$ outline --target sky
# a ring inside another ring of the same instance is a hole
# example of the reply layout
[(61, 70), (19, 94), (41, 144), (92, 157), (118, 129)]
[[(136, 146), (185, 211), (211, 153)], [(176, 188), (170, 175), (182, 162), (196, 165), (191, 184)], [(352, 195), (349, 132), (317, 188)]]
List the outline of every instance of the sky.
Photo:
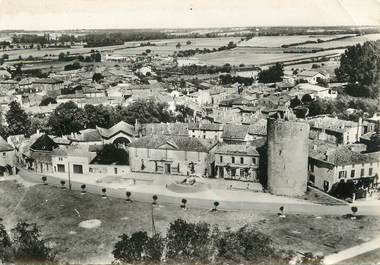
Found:
[(0, 29), (21, 29), (28, 30), (91, 29), (124, 28), (197, 28), (220, 27), (257, 26), (331, 26), (354, 25), (380, 25), (380, 0), (0, 0)]

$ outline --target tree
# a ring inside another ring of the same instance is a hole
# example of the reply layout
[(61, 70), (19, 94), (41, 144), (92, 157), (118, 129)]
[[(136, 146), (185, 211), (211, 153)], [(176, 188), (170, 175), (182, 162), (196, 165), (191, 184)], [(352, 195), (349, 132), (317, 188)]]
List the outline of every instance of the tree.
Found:
[(42, 176), (41, 178), (42, 180), (44, 185), (47, 185), (47, 183), (46, 180), (47, 182), (47, 177), (46, 176)]
[(56, 102), (55, 98), (49, 97), (45, 97), (47, 98), (43, 98), (40, 103), (39, 106), (48, 106), (50, 104), (57, 104), (57, 100)]
[(146, 232), (138, 231), (129, 236), (126, 234), (119, 236), (120, 240), (116, 243), (112, 252), (113, 255), (116, 260), (122, 263), (131, 263), (147, 261), (154, 262), (159, 262), (162, 255), (163, 250), (164, 246), (163, 238), (158, 234), (156, 234), (151, 237), (148, 236)]
[(61, 185), (61, 189), (65, 189), (65, 184), (67, 183), (63, 180), (61, 180), (60, 183)]
[(269, 68), (269, 69), (261, 71), (258, 75), (258, 78), (259, 82), (264, 83), (271, 83), (278, 82), (282, 81), (282, 76), (284, 75), (283, 70), (283, 65), (279, 63), (276, 63), (276, 64), (270, 67)]
[(114, 111), (112, 122), (116, 123), (122, 120), (130, 124), (134, 124), (137, 119), (141, 123), (148, 123), (173, 122), (176, 120), (175, 116), (172, 112), (168, 111), (168, 104), (166, 103), (158, 102), (152, 99), (139, 99), (134, 102), (126, 107), (118, 106)]
[(297, 107), (298, 106), (302, 105), (302, 104), (301, 100), (297, 97), (296, 97), (290, 100), (290, 107), (293, 108)]
[(129, 191), (126, 192), (126, 197), (127, 197), (126, 201), (130, 202), (133, 200), (130, 199), (131, 195), (131, 192)]
[(104, 79), (104, 76), (100, 73), (94, 73), (92, 77), (92, 81), (98, 83), (100, 82), (100, 80)]
[(84, 129), (84, 127), (87, 122), (85, 115), (83, 110), (77, 106), (74, 102), (70, 101), (69, 102), (63, 103), (58, 106), (50, 116), (48, 121), (48, 125), (51, 129), (52, 134), (60, 136), (64, 135), (68, 135), (73, 132), (77, 132), (80, 130)]
[(106, 107), (102, 105), (95, 105), (97, 106), (86, 104), (84, 107), (85, 122), (85, 127), (88, 128), (96, 128), (96, 126), (102, 127), (104, 128), (108, 128), (112, 126), (111, 121), (111, 109)]
[(106, 198), (107, 197), (106, 192), (106, 188), (102, 188), (102, 198)]
[(9, 55), (7, 54), (3, 54), (2, 57), (4, 60), (8, 60), (9, 59)]
[(217, 201), (216, 201), (213, 203), (214, 207), (212, 210), (213, 211), (217, 211), (218, 210), (217, 207), (219, 206), (219, 202)]
[(176, 112), (178, 113), (176, 117), (176, 120), (179, 122), (186, 122), (191, 118), (194, 116), (194, 110), (184, 105), (176, 105)]
[(350, 47), (341, 55), (339, 68), (334, 71), (339, 82), (347, 82), (349, 83), (345, 91), (352, 96), (376, 98), (379, 94), (380, 90), (380, 60), (379, 56), (380, 46), (380, 40), (376, 41), (370, 41)]
[(13, 254), (12, 261), (16, 263), (29, 264), (42, 264), (54, 261), (54, 255), (49, 247), (47, 247), (46, 243), (41, 237), (40, 232), (36, 224), (34, 223), (29, 224), (25, 222), (20, 222), (11, 231), (13, 242), (12, 246)]
[(152, 204), (155, 205), (157, 204), (158, 196), (157, 195), (153, 195), (152, 197), (153, 201)]
[(351, 210), (354, 216), (357, 212), (358, 210), (359, 209), (355, 206), (352, 206), (351, 209)]
[(184, 209), (186, 209), (186, 207), (187, 199), (183, 198), (181, 201), (181, 203), (182, 203), (180, 207)]
[(170, 258), (182, 258), (185, 260), (191, 260), (195, 259), (206, 260), (208, 256), (208, 248), (207, 246), (210, 241), (210, 226), (206, 223), (189, 223), (181, 219), (177, 219), (169, 225), (166, 238), (167, 240), (167, 256)]
[(11, 252), (11, 248), (12, 244), (8, 234), (3, 224), (0, 223), (0, 262), (3, 263), (7, 262), (10, 260)]
[(302, 103), (307, 104), (313, 101), (313, 99), (310, 94), (305, 94), (304, 96), (303, 94), (302, 100), (301, 98)]
[(29, 117), (26, 113), (21, 107), (19, 103), (15, 101), (12, 101), (9, 105), (9, 109), (7, 113), (6, 114), (6, 120), (8, 124), (8, 131), (10, 135), (28, 135), (29, 129), (31, 125), (31, 121)]
[(87, 185), (83, 184), (81, 186), (81, 192), (82, 194), (86, 193), (86, 186)]
[(186, 40), (186, 45), (191, 45), (192, 42), (189, 40), (187, 42)]

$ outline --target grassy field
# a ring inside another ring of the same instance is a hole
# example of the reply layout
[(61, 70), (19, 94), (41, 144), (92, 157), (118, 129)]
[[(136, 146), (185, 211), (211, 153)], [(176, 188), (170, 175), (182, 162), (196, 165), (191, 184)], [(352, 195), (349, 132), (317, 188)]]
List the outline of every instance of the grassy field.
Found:
[(303, 42), (308, 41), (317, 41), (318, 39), (325, 40), (329, 40), (340, 37), (347, 36), (352, 36), (352, 34), (347, 34), (343, 35), (336, 34), (338, 35), (304, 35), (282, 36), (259, 36), (240, 43), (239, 46), (248, 47), (281, 47), (282, 45), (286, 45), (290, 44)]
[[(147, 46), (134, 48), (118, 49), (113, 52), (114, 55), (119, 55), (124, 56), (140, 54), (150, 48), (153, 54), (157, 54), (165, 56), (172, 55), (176, 51), (192, 49), (196, 49), (197, 48), (202, 49), (206, 48), (210, 49), (217, 48), (227, 45), (231, 41), (236, 42), (240, 40), (240, 38), (232, 37), (222, 37), (218, 38), (207, 38), (173, 39), (161, 40), (149, 41), (152, 43), (156, 44), (156, 46)], [(181, 48), (176, 48), (177, 43), (181, 43)], [(186, 42), (190, 39), (191, 44), (187, 46)]]
[[(0, 185), (0, 216), (4, 219), (3, 223), (10, 229), (17, 221), (22, 220), (39, 223), (44, 236), (51, 244), (57, 252), (58, 258), (68, 261), (81, 263), (86, 262), (95, 263), (110, 262), (112, 258), (111, 253), (114, 243), (118, 240), (118, 235), (125, 233), (130, 233), (140, 230), (152, 231), (151, 214), (151, 204), (135, 202), (130, 204), (120, 199), (109, 198), (104, 200), (98, 195), (87, 194), (82, 196), (77, 192), (72, 192), (48, 186), (39, 185), (26, 188), (9, 181), (2, 181)], [(164, 233), (169, 223), (178, 218), (194, 222), (201, 221), (235, 229), (249, 223), (258, 230), (270, 236), (277, 246), (302, 252), (310, 251), (329, 254), (366, 241), (372, 239), (379, 231), (377, 217), (363, 217), (355, 221), (337, 216), (333, 217), (327, 216), (320, 218), (308, 215), (289, 215), (285, 218), (278, 218), (276, 213), (271, 214), (259, 212), (248, 211), (211, 213), (205, 210), (196, 209), (180, 210), (178, 205), (167, 205), (154, 208), (154, 218), (157, 231)], [(99, 219), (102, 223), (100, 227), (93, 229), (78, 228), (78, 223), (90, 219)]]
[(303, 64), (291, 65), (284, 66), (284, 70), (299, 69), (300, 71), (305, 70), (325, 71), (330, 74), (330, 78), (331, 76), (335, 76), (335, 69), (339, 67), (340, 63), (339, 61), (326, 61), (326, 62), (320, 63), (315, 63), (321, 66), (319, 67), (321, 68), (312, 69), (312, 67), (313, 63), (307, 63)]
[(214, 53), (204, 54), (194, 56), (202, 62), (209, 65), (223, 65), (227, 63), (234, 65), (245, 64), (247, 65), (252, 64), (257, 65), (261, 65), (279, 62), (284, 62), (292, 60), (298, 60), (321, 56), (326, 56), (334, 54), (339, 54), (344, 52), (344, 49), (335, 50), (331, 51), (324, 51), (313, 53), (282, 53), (281, 49), (275, 48), (246, 48), (240, 47), (235, 49)]

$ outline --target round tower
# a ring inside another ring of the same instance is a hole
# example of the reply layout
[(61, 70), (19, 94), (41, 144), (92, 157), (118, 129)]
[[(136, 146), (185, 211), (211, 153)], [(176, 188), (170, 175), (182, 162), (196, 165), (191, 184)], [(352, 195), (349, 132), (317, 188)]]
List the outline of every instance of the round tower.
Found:
[(270, 192), (276, 195), (299, 196), (303, 195), (306, 191), (307, 187), (308, 165), (308, 149), (309, 125), (305, 122), (268, 119), (267, 133), (268, 141), (268, 187)]

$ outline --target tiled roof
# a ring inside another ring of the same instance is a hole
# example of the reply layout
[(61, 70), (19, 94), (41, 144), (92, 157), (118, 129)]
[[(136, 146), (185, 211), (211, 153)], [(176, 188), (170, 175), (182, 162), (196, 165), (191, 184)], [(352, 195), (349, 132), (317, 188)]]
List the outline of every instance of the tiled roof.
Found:
[(44, 134), (38, 138), (30, 147), (31, 150), (36, 151), (52, 151), (53, 149), (58, 147), (58, 145), (54, 142), (55, 141), (46, 134)]
[(151, 135), (155, 134), (166, 135), (182, 135), (187, 136), (188, 134), (188, 124), (186, 123), (148, 123), (140, 125), (143, 129), (143, 135)]
[(73, 141), (84, 142), (101, 141), (102, 139), (102, 138), (97, 129), (87, 129), (79, 131), (79, 133), (74, 136), (75, 137), (70, 136), (67, 138)]
[(261, 119), (256, 122), (253, 122), (255, 123), (249, 125), (249, 129), (248, 133), (250, 134), (257, 135), (267, 135), (267, 120), (265, 119)]
[(14, 149), (11, 145), (6, 142), (1, 136), (0, 139), (0, 152), (11, 151)]
[(120, 121), (120, 122), (108, 129), (97, 127), (97, 129), (100, 135), (104, 138), (110, 138), (116, 134), (120, 132), (123, 132), (127, 134), (127, 135), (134, 136), (135, 134), (134, 126), (131, 125), (123, 121)]
[(214, 123), (189, 123), (188, 125), (188, 129), (191, 130), (197, 130), (214, 131), (222, 131), (223, 129), (223, 125)]
[(239, 155), (254, 156), (258, 156), (259, 154), (256, 149), (256, 146), (249, 145), (229, 144), (222, 144), (218, 146), (215, 152), (217, 154)]
[(339, 165), (348, 165), (365, 163), (376, 162), (380, 161), (380, 153), (363, 153), (355, 152), (351, 150), (346, 146), (340, 146), (338, 147), (334, 145), (323, 143), (320, 141), (312, 141), (309, 145), (309, 157), (327, 162), (327, 163), (338, 166)]
[(230, 124), (226, 124), (224, 127), (222, 137), (223, 139), (238, 140), (244, 140), (248, 133), (249, 127), (249, 126), (244, 125)]
[(186, 136), (178, 136), (156, 135), (151, 135), (138, 139), (130, 144), (129, 147), (145, 148), (156, 149), (174, 149), (183, 151), (206, 152), (216, 143), (212, 141), (201, 141), (200, 139)]
[(311, 127), (329, 130), (339, 132), (344, 132), (346, 128), (358, 127), (358, 123), (356, 122), (338, 119), (325, 116), (324, 117), (320, 117), (311, 119), (309, 119), (309, 124)]
[(324, 74), (317, 71), (305, 70), (298, 74), (298, 76), (305, 77), (312, 77), (318, 74), (322, 74), (322, 75)]

